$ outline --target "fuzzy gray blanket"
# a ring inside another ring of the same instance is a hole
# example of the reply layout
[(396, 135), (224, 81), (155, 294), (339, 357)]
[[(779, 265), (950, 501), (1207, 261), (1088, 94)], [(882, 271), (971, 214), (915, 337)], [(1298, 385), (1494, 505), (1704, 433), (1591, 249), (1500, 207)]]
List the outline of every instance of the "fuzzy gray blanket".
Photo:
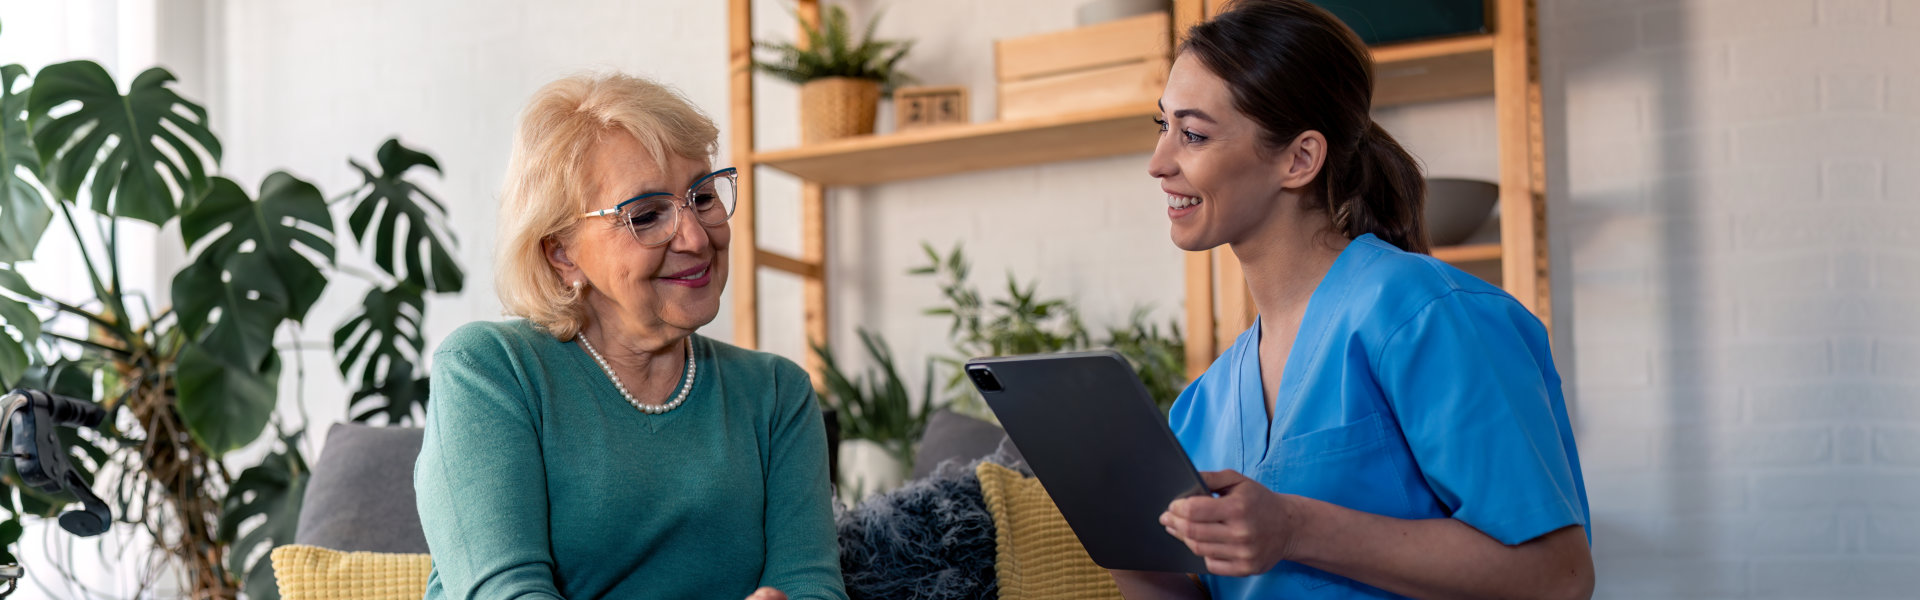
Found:
[(836, 510), (841, 564), (847, 592), (852, 600), (989, 600), (999, 597), (995, 569), (996, 549), (994, 521), (984, 502), (975, 467), (979, 462), (989, 461), (1025, 470), (1003, 452), (971, 463), (947, 462), (925, 479), (913, 481), (899, 489), (864, 501), (854, 508)]

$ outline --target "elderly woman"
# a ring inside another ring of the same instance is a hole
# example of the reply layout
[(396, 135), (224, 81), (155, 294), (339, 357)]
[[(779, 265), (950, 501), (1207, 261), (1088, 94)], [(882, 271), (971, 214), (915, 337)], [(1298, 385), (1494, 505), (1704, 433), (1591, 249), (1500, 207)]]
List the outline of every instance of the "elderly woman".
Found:
[(416, 467), (417, 504), (435, 564), (426, 598), (846, 598), (838, 567), (823, 423), (807, 374), (792, 362), (771, 354), (743, 350), (694, 333), (715, 318), (726, 279), (735, 172), (711, 166), (718, 129), (684, 99), (658, 83), (623, 75), (562, 78), (537, 91), (521, 119), (501, 205), (497, 262), (499, 294), (513, 321), (469, 323), (446, 338), (435, 355), (424, 445)]

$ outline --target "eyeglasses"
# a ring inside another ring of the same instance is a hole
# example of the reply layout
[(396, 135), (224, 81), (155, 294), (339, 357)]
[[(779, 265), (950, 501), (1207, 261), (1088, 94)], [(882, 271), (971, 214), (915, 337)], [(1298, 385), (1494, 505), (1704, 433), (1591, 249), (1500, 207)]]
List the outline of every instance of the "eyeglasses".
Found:
[(647, 247), (655, 247), (669, 243), (678, 231), (677, 221), (682, 208), (690, 210), (698, 222), (705, 226), (718, 226), (729, 219), (735, 205), (737, 181), (736, 168), (725, 168), (702, 177), (689, 188), (684, 198), (663, 192), (650, 192), (624, 201), (612, 208), (583, 213), (580, 218), (591, 218), (615, 214), (625, 224), (638, 242)]

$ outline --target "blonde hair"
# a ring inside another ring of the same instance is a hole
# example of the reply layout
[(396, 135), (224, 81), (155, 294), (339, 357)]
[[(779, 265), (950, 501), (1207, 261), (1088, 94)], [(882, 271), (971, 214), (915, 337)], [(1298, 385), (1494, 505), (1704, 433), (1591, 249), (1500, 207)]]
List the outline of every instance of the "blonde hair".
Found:
[(593, 148), (610, 134), (628, 133), (666, 170), (670, 155), (704, 160), (716, 153), (718, 131), (713, 123), (673, 89), (644, 78), (617, 73), (574, 75), (549, 83), (534, 94), (520, 118), (500, 204), (496, 257), (496, 286), (507, 315), (523, 317), (559, 340), (570, 340), (586, 325), (588, 316), (579, 291), (558, 275), (549, 263), (542, 243), (549, 238), (571, 236), (593, 190), (587, 166)]

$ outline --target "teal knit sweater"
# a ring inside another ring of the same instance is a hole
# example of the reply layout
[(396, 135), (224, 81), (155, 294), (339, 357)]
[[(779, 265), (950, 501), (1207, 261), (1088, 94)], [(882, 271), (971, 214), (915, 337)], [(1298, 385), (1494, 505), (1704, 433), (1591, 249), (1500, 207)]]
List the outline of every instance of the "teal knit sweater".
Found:
[(419, 513), (433, 559), (427, 599), (610, 598), (743, 599), (759, 586), (777, 587), (794, 599), (845, 600), (837, 556), (822, 418), (806, 372), (784, 358), (693, 336), (696, 382), (683, 406), (662, 415), (646, 415), (627, 403), (597, 364), (576, 342), (559, 342), (522, 320), (464, 325), (445, 340), (433, 358), (431, 397), (415, 479)]

